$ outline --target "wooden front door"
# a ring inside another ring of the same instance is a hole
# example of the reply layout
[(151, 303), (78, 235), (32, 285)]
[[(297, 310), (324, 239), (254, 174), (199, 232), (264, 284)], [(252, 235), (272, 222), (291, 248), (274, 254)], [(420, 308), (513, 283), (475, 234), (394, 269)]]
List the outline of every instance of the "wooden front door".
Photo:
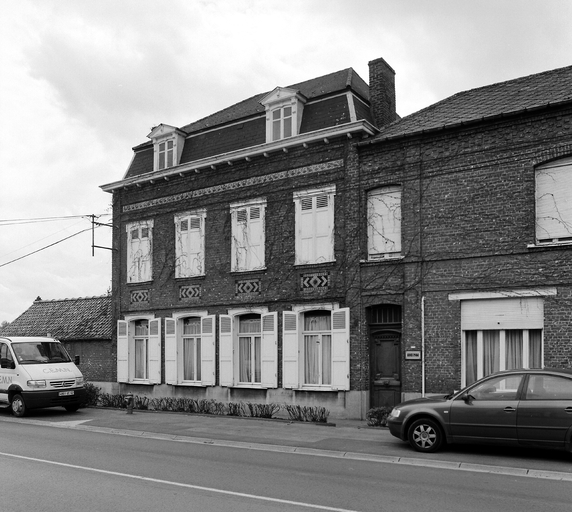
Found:
[(392, 407), (400, 403), (401, 399), (401, 333), (396, 331), (379, 331), (371, 334), (371, 348), (370, 352), (371, 356), (370, 367), (371, 371), (370, 394), (370, 407)]

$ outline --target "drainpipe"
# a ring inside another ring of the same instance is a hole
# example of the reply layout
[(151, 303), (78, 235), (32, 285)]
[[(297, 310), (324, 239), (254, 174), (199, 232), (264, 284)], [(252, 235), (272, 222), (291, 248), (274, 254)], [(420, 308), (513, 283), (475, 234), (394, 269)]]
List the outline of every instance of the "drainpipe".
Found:
[(422, 367), (421, 371), (422, 381), (422, 397), (425, 397), (425, 296), (422, 296), (421, 299), (421, 359)]

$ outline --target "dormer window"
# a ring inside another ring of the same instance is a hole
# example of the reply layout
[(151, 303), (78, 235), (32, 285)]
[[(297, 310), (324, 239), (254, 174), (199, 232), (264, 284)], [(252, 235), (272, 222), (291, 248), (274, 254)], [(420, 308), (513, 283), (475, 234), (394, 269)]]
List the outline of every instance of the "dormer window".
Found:
[(295, 136), (299, 134), (303, 111), (306, 98), (297, 91), (293, 89), (288, 89), (279, 87), (264, 97), (260, 102), (266, 109), (266, 143), (273, 142)]
[(163, 169), (167, 167), (172, 167), (174, 160), (174, 152), (175, 144), (173, 140), (169, 140), (164, 142), (159, 143), (158, 148), (158, 170)]
[(291, 106), (286, 106), (288, 107), (279, 108), (272, 111), (272, 140), (274, 141), (293, 136), (292, 135), (292, 122), (293, 110)]
[(154, 171), (163, 170), (178, 165), (183, 148), (185, 137), (184, 133), (176, 128), (165, 124), (161, 124), (153, 129), (148, 136), (153, 142), (154, 146)]

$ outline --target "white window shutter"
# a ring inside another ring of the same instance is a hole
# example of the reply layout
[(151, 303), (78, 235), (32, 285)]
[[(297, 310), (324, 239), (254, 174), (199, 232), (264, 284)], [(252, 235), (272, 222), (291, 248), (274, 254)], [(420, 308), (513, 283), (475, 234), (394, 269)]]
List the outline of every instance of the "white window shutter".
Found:
[(165, 318), (165, 382), (172, 385), (177, 383), (177, 349), (176, 326), (176, 320), (169, 318)]
[(228, 315), (219, 315), (219, 360), (220, 382), (220, 386), (231, 386), (234, 384), (233, 371), (233, 348), (232, 325), (232, 317)]
[(295, 313), (283, 311), (282, 362), (282, 372), (283, 388), (290, 389), (299, 387), (299, 341), (297, 324), (298, 322), (298, 315)]
[(204, 275), (204, 239), (203, 220), (199, 217), (191, 217), (190, 222), (188, 236), (188, 261), (189, 275)]
[(117, 322), (117, 381), (125, 383), (129, 381), (129, 353), (128, 330), (128, 322), (119, 319)]
[(138, 260), (139, 274), (138, 280), (142, 282), (149, 281), (152, 279), (152, 253), (151, 249), (152, 245), (151, 240), (152, 232), (151, 228), (148, 228), (148, 237), (140, 239), (140, 245), (139, 250), (136, 256)]
[(316, 203), (315, 216), (315, 253), (313, 261), (317, 262), (334, 261), (334, 195), (321, 195), (315, 198)]
[(161, 320), (159, 319), (154, 319), (149, 321), (149, 338), (148, 349), (149, 379), (150, 383), (157, 384), (161, 383)]
[[(264, 218), (264, 208), (261, 206), (250, 207), (249, 230), (249, 237), (250, 243), (249, 252), (250, 252), (247, 264), (248, 270), (253, 270), (259, 268), (263, 268), (265, 264), (265, 247)], [(256, 215), (252, 214), (256, 211)]]
[(206, 386), (215, 386), (215, 316), (213, 315), (202, 317), (201, 322), (201, 372), (202, 384)]
[(264, 388), (277, 388), (277, 312), (261, 315), (262, 330), (261, 351), (261, 383)]
[(238, 222), (238, 214), (239, 210), (236, 209), (231, 211), (231, 228), (232, 232), (231, 243), (231, 271), (244, 270), (245, 268), (246, 255), (245, 250), (245, 238), (247, 227), (247, 225), (245, 221)]
[(349, 308), (344, 308), (332, 311), (332, 388), (340, 390), (350, 390), (350, 360), (349, 337)]
[(296, 257), (296, 264), (302, 264), (314, 262), (315, 228), (314, 210), (313, 206), (314, 202), (314, 198), (310, 197), (308, 198), (302, 198), (296, 201), (296, 237), (295, 241)]
[(177, 216), (175, 223), (175, 233), (176, 241), (175, 239), (176, 257), (176, 272), (175, 277), (187, 277), (191, 275), (190, 270), (189, 239), (189, 233), (188, 220), (187, 222), (186, 229), (181, 229), (181, 221), (186, 219), (178, 218)]

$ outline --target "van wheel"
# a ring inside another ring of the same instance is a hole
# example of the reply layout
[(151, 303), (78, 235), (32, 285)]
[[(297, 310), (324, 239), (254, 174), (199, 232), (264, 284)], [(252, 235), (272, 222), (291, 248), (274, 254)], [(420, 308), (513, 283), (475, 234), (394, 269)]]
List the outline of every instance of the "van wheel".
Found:
[(444, 438), (440, 426), (433, 420), (427, 418), (423, 418), (413, 422), (408, 431), (408, 439), (410, 444), (416, 451), (430, 453), (434, 452), (440, 449), (444, 442)]
[(12, 414), (17, 417), (24, 417), (27, 413), (27, 409), (23, 397), (19, 394), (17, 394), (12, 397), (11, 408)]
[(64, 406), (66, 410), (66, 411), (71, 412), (76, 412), (80, 407), (80, 406), (76, 404), (77, 405), (68, 405)]

